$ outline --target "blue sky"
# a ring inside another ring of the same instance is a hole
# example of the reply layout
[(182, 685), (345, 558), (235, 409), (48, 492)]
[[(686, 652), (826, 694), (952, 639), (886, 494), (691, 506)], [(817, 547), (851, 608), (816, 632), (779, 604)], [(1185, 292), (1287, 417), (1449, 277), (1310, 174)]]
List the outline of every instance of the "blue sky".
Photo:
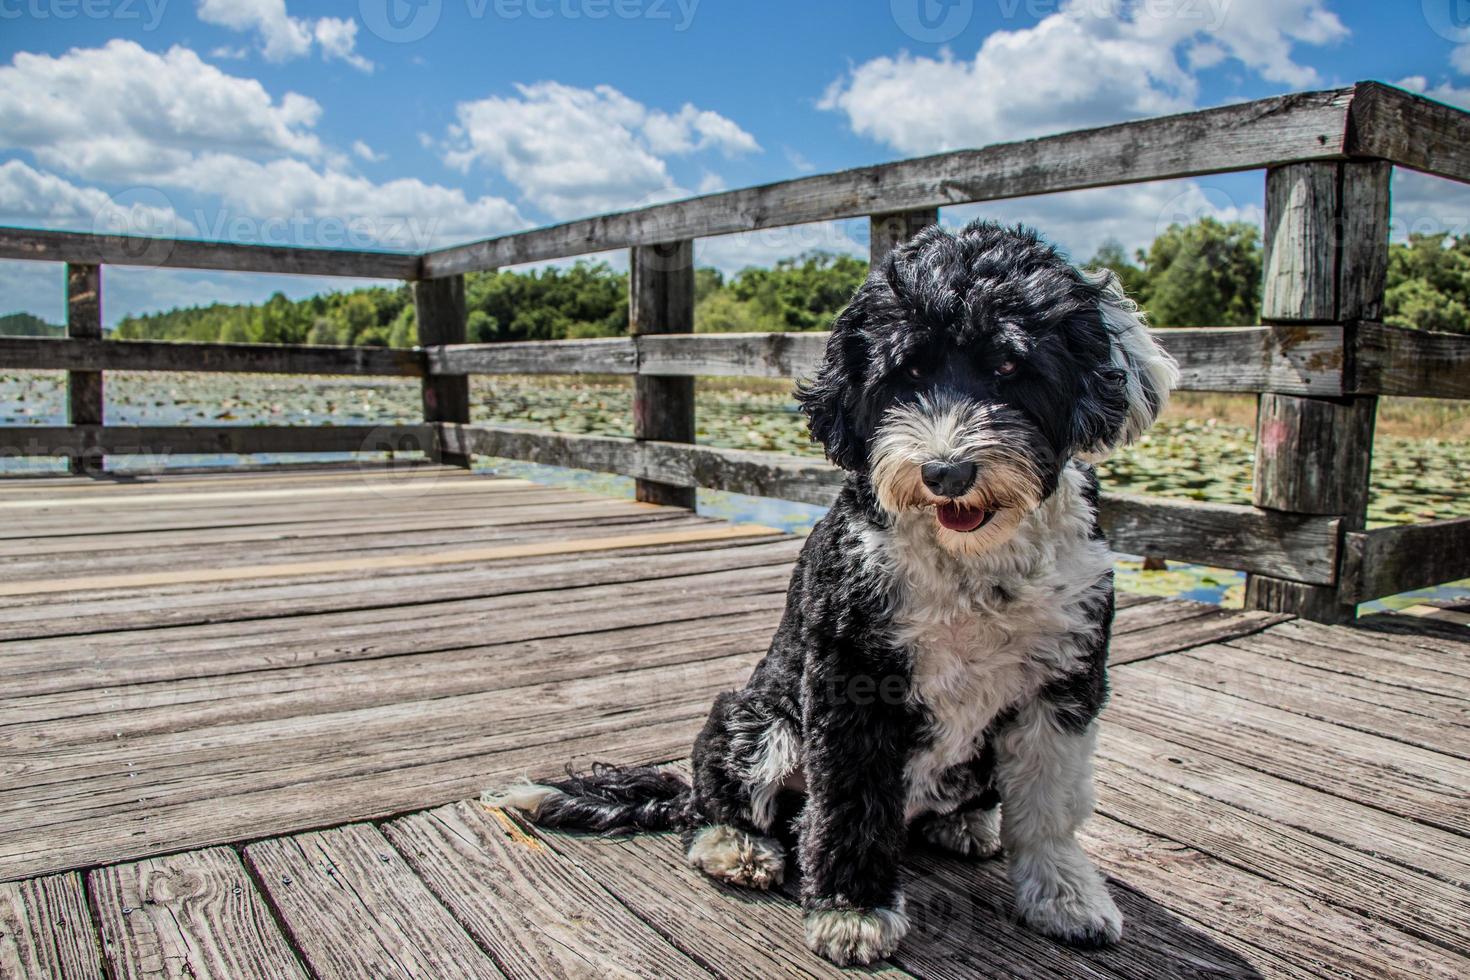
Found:
[[(0, 224), (130, 232), (284, 244), (420, 249), (710, 190), (1371, 78), (1400, 84), (1470, 106), (1470, 0), (872, 0), (862, 3), (737, 0), (356, 0), (335, 4), (285, 0), (0, 0)], [(1170, 222), (1204, 214), (1258, 221), (1262, 178), (1251, 174), (1095, 191), (944, 211), (948, 223), (983, 214), (1032, 222), (1083, 260), (1107, 237), (1142, 246)], [(319, 279), (117, 269), (108, 271), (104, 317), (183, 304), (259, 299), (280, 288), (294, 297), (341, 285)], [(861, 221), (701, 241), (699, 260), (732, 271), (813, 248), (862, 250)], [(1395, 230), (1460, 231), (1470, 220), (1470, 195), (1410, 173), (1396, 185)], [(0, 311), (24, 308), (56, 320), (62, 312), (59, 266), (0, 261)]]

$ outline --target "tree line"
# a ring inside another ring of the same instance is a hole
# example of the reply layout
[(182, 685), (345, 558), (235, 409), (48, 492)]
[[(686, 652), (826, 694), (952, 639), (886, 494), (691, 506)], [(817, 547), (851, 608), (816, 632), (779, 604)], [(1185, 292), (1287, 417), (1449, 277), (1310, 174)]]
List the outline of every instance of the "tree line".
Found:
[[(1105, 243), (1086, 265), (1112, 268), (1157, 327), (1250, 325), (1259, 322), (1262, 252), (1259, 230), (1252, 224), (1203, 218), (1188, 225), (1173, 225), (1131, 256), (1116, 242)], [(418, 341), (413, 306), (407, 285), (321, 294), (293, 302), (279, 292), (261, 304), (214, 304), (125, 317), (111, 334), (119, 339), (138, 339), (411, 347)], [(571, 339), (625, 334), (628, 320), (627, 275), (602, 262), (581, 262), (531, 271), (493, 271), (466, 275), (467, 335), (471, 342)], [(728, 277), (712, 267), (696, 269), (695, 329), (700, 332), (825, 330), (867, 273), (867, 263), (853, 256), (817, 251), (780, 261), (770, 268), (750, 267)], [(1385, 319), (1390, 325), (1470, 334), (1470, 235), (1415, 235), (1390, 247)], [(0, 317), (0, 334), (57, 335), (62, 329), (28, 313)]]

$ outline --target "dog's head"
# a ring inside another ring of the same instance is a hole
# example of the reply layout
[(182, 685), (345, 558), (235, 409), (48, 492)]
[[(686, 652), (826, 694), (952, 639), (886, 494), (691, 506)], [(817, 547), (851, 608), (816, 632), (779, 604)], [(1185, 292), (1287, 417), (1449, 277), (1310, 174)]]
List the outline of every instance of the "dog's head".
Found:
[(835, 323), (820, 371), (797, 391), (813, 435), (836, 465), (870, 480), (880, 506), (892, 514), (930, 508), (941, 544), (960, 553), (982, 550), (1005, 539), (1053, 490), (1069, 458), (1097, 460), (1141, 435), (1161, 412), (1179, 373), (1173, 359), (1152, 340), (1138, 311), (1110, 273), (1079, 272), (1029, 230), (976, 221), (955, 235), (933, 226), (897, 249), (873, 272)]

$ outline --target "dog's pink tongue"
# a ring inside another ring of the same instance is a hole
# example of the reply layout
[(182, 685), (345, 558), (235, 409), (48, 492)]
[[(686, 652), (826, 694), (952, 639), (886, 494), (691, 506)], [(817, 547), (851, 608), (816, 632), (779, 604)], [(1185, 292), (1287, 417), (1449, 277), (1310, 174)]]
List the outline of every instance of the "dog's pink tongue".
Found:
[(989, 518), (990, 512), (977, 508), (971, 508), (947, 502), (937, 507), (938, 520), (942, 526), (953, 531), (968, 532), (976, 530)]

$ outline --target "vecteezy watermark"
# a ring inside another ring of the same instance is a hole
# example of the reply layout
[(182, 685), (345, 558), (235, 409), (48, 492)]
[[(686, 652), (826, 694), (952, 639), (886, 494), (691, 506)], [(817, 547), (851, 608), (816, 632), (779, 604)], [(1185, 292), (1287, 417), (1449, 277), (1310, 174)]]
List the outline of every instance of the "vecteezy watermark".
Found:
[(181, 232), (180, 222), (169, 197), (156, 187), (140, 186), (122, 190), (110, 196), (105, 205), (94, 214), (92, 232), (99, 235), (122, 236), (120, 246), (133, 265), (157, 267), (165, 263), (176, 247), (175, 236)]
[[(669, 23), (675, 32), (683, 32), (691, 27), (701, 0), (462, 0), (468, 18), (475, 21), (490, 19), (503, 21), (532, 20), (638, 20)], [(359, 0), (359, 13), (364, 26), (377, 37), (393, 43), (409, 43), (423, 39), (439, 24), (444, 12), (444, 0)]]
[(142, 21), (142, 31), (152, 31), (159, 26), (168, 0), (0, 0), (0, 21), (25, 19), (67, 21), (79, 19), (95, 20)]
[(1470, 43), (1470, 0), (1422, 0), (1422, 11), (1426, 22), (1432, 31), (1444, 38), (1458, 44)]
[(1013, 20), (1023, 16), (1029, 20), (1038, 20), (1061, 12), (1064, 6), (1069, 14), (1084, 18), (1116, 20), (1146, 18), (1150, 20), (1172, 20), (1197, 23), (1202, 30), (1215, 30), (1223, 25), (1231, 0), (994, 0), (1002, 19)]
[(938, 44), (949, 41), (958, 36), (970, 24), (974, 11), (974, 0), (890, 0), (890, 11), (895, 24), (907, 35), (918, 42)]
[(299, 210), (288, 214), (263, 217), (234, 214), (225, 210), (209, 212), (199, 208), (192, 213), (193, 223), (202, 237), (211, 241), (224, 241), (240, 244), (319, 248), (362, 249), (392, 248), (425, 252), (435, 237), (438, 221), (409, 216), (354, 216), (310, 215)]

